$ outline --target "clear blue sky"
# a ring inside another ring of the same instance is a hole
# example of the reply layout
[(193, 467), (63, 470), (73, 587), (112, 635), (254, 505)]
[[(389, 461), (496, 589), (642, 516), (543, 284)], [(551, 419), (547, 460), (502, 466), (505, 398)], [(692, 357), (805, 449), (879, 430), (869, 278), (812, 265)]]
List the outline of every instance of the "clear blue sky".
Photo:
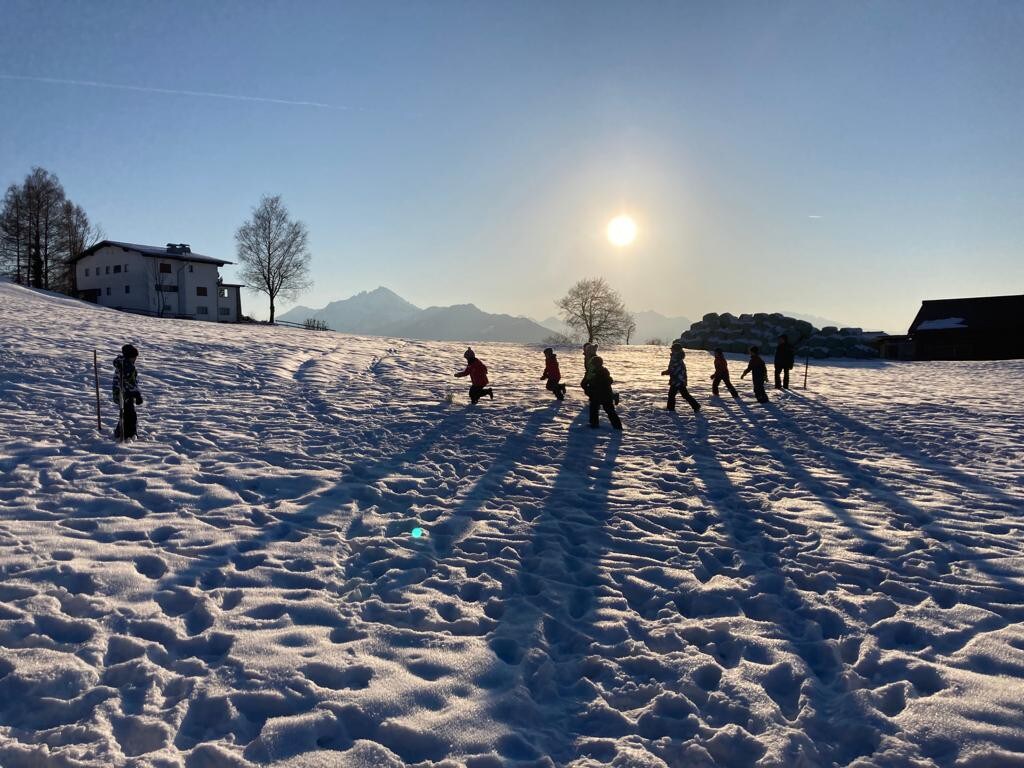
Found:
[[(19, 181), (34, 164), (52, 170), (111, 238), (149, 243), (188, 242), (198, 251), (233, 259), (233, 233), (263, 193), (278, 194), (311, 231), (315, 287), (299, 301), (315, 306), (384, 284), (419, 305), (474, 302), (486, 310), (545, 317), (553, 313), (553, 300), (580, 276), (604, 275), (634, 308), (698, 317), (706, 311), (801, 311), (873, 328), (904, 330), (922, 298), (1024, 292), (1024, 2), (551, 2), (276, 3), (272, 2), (66, 2), (0, 0), (0, 184)], [(637, 217), (641, 234), (632, 248), (616, 251), (603, 236), (607, 220), (624, 209)], [(140, 91), (18, 79), (11, 76), (138, 86)], [(245, 100), (163, 92), (158, 89), (255, 97)], [(317, 102), (331, 108), (269, 101)]]

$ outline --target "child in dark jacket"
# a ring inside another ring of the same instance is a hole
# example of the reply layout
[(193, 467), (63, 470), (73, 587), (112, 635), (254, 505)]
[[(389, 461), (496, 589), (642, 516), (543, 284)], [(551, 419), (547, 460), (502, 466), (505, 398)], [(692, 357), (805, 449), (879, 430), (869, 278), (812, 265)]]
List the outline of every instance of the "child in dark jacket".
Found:
[(613, 428), (617, 430), (622, 430), (622, 423), (615, 409), (614, 394), (612, 388), (613, 380), (609, 371), (605, 368), (601, 357), (595, 355), (592, 360), (592, 371), (588, 382), (589, 414), (590, 428), (599, 428), (599, 411), (603, 407)]
[(779, 343), (776, 348), (774, 357), (775, 379), (775, 389), (789, 389), (789, 380), (790, 372), (794, 366), (795, 362), (795, 349), (788, 339), (788, 335), (784, 334), (779, 337)]
[(770, 402), (765, 390), (765, 385), (768, 380), (767, 368), (765, 363), (759, 354), (759, 348), (753, 345), (750, 349), (750, 361), (746, 369), (741, 376), (741, 379), (746, 377), (747, 373), (752, 373), (752, 379), (754, 392), (756, 400), (760, 403), (765, 403)]
[(728, 363), (721, 348), (716, 348), (714, 352), (714, 360), (715, 372), (711, 375), (712, 383), (712, 393), (714, 397), (719, 397), (719, 385), (724, 383), (729, 392), (733, 398), (739, 399), (738, 393), (731, 383), (729, 374)]
[(139, 389), (135, 363), (138, 357), (138, 350), (131, 344), (124, 344), (121, 353), (113, 362), (114, 372), (112, 383), (112, 395), (119, 408), (119, 419), (115, 432), (116, 439), (123, 442), (137, 437), (137, 413), (134, 406), (143, 404), (143, 398)]
[(672, 343), (668, 368), (661, 373), (670, 377), (670, 387), (668, 395), (667, 410), (674, 411), (676, 403), (676, 396), (679, 392), (691, 406), (694, 412), (699, 412), (701, 406), (688, 391), (687, 386), (688, 381), (687, 372), (684, 360), (686, 355), (679, 340)]
[(545, 361), (545, 368), (540, 380), (547, 380), (546, 387), (549, 391), (553, 392), (558, 400), (563, 400), (566, 392), (566, 385), (560, 383), (561, 375), (557, 356), (551, 347), (544, 349)]
[(585, 394), (589, 395), (589, 383), (593, 370), (593, 360), (597, 353), (597, 345), (588, 342), (583, 345), (584, 363), (584, 375), (581, 381), (581, 387)]
[(472, 348), (468, 348), (464, 354), (467, 364), (464, 370), (455, 374), (455, 378), (469, 376), (471, 381), (469, 396), (472, 403), (476, 404), (483, 395), (487, 395), (493, 400), (493, 389), (488, 387), (487, 368), (476, 356)]

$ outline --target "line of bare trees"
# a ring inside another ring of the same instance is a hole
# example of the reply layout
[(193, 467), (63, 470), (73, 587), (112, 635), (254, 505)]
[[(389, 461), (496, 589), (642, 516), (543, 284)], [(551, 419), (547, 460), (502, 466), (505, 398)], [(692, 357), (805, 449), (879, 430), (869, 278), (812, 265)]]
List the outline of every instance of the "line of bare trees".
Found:
[(4, 274), (23, 285), (71, 294), (75, 290), (72, 259), (91, 245), (103, 238), (101, 230), (91, 222), (83, 208), (68, 199), (57, 176), (42, 168), (34, 167), (21, 184), (11, 184), (5, 192), (0, 210), (0, 274)]

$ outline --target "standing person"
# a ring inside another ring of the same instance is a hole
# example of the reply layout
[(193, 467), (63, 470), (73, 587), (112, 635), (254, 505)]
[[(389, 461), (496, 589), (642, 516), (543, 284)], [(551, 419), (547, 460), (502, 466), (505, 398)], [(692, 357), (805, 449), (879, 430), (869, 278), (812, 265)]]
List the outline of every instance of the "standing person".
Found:
[(592, 372), (592, 366), (593, 360), (597, 353), (597, 345), (589, 342), (584, 344), (583, 348), (584, 358), (584, 376), (581, 382), (581, 387), (585, 394), (589, 395), (589, 382)]
[(119, 408), (119, 419), (115, 432), (116, 439), (122, 442), (133, 439), (137, 436), (137, 413), (134, 406), (143, 404), (143, 398), (138, 386), (136, 363), (139, 353), (131, 343), (123, 345), (120, 355), (113, 361), (114, 373), (112, 384), (112, 395)]
[(670, 385), (666, 410), (675, 411), (677, 393), (682, 394), (683, 398), (689, 403), (695, 413), (699, 412), (701, 406), (688, 391), (687, 386), (688, 381), (685, 360), (685, 352), (679, 340), (672, 343), (668, 368), (661, 373), (670, 377)]
[(790, 343), (786, 334), (779, 336), (779, 343), (776, 348), (774, 355), (775, 389), (789, 389), (789, 382), (790, 370), (794, 367), (795, 361), (795, 349)]
[(547, 380), (546, 387), (549, 391), (553, 392), (558, 400), (563, 400), (566, 392), (566, 385), (560, 383), (561, 375), (557, 356), (551, 347), (544, 349), (545, 361), (545, 368), (540, 380)]
[(769, 400), (765, 390), (765, 385), (768, 380), (767, 368), (765, 363), (759, 354), (759, 348), (753, 345), (750, 349), (750, 360), (748, 366), (741, 376), (742, 380), (748, 373), (752, 373), (752, 380), (755, 397), (759, 403), (767, 403)]
[(729, 374), (728, 363), (721, 348), (716, 348), (714, 352), (714, 360), (715, 372), (711, 375), (712, 383), (712, 393), (714, 397), (719, 397), (719, 385), (723, 382), (734, 399), (739, 399), (738, 393), (731, 383)]
[(467, 362), (466, 368), (462, 371), (455, 374), (455, 378), (469, 376), (471, 381), (469, 396), (472, 403), (476, 404), (483, 395), (487, 395), (493, 400), (493, 389), (488, 387), (487, 368), (475, 355), (471, 347), (465, 351), (464, 356)]
[(615, 409), (614, 396), (612, 389), (613, 380), (608, 370), (604, 366), (602, 358), (596, 355), (592, 358), (592, 366), (593, 370), (590, 378), (588, 394), (589, 400), (589, 414), (590, 428), (599, 428), (599, 411), (603, 407), (613, 428), (617, 430), (622, 430), (622, 423)]

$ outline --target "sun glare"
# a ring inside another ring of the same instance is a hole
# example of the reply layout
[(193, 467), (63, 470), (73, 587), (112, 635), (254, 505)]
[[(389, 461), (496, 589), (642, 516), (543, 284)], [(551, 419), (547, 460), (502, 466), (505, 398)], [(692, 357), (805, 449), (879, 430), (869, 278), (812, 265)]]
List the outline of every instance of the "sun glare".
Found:
[(635, 221), (628, 215), (622, 214), (612, 219), (607, 226), (607, 237), (610, 243), (617, 247), (624, 247), (629, 245), (635, 240), (637, 233), (637, 227)]

